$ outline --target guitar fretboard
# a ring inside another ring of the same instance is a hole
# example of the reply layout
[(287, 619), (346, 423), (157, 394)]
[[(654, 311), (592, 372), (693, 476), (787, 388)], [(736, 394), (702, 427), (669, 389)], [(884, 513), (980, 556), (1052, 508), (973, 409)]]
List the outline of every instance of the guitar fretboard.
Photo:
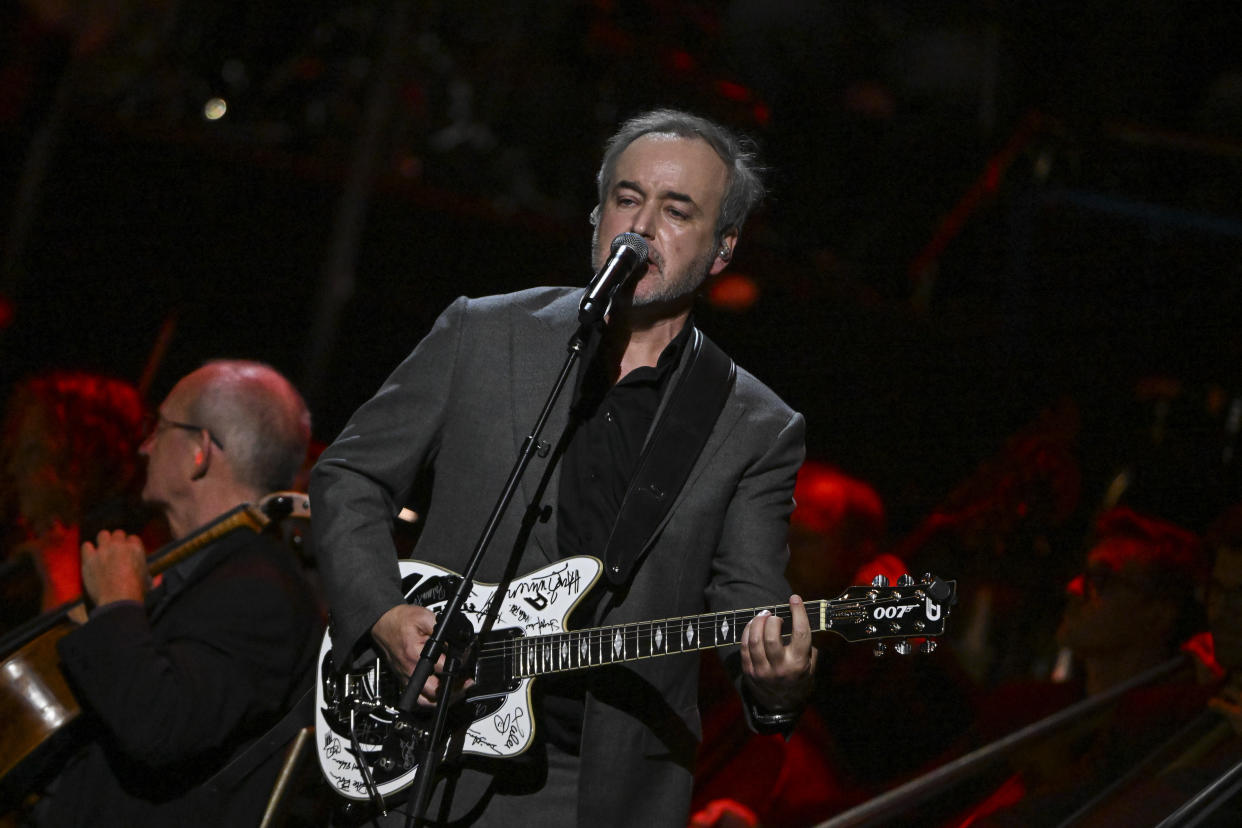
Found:
[[(725, 611), (695, 616), (642, 622), (515, 639), (484, 645), (479, 659), (504, 659), (505, 674), (518, 679), (615, 663), (714, 648), (738, 643), (748, 621), (766, 611), (783, 619), (786, 635), (791, 628), (789, 606), (777, 606)], [(870, 602), (854, 600), (817, 600), (805, 602), (812, 630), (829, 630), (839, 623), (864, 621)]]

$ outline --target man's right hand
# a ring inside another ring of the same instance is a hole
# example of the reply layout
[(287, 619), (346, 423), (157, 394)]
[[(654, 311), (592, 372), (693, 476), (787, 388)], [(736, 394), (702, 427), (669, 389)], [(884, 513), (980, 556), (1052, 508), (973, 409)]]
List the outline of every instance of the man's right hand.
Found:
[[(407, 682), (418, 662), (425, 644), (434, 631), (436, 616), (429, 610), (418, 605), (399, 604), (384, 613), (371, 629), (372, 638), (393, 670), (399, 675), (402, 686)], [(438, 696), (445, 659), (442, 654), (436, 664), (433, 674), (427, 680), (418, 699), (418, 704), (423, 707), (433, 706)]]
[(86, 541), (81, 546), (81, 569), (84, 593), (99, 607), (116, 601), (129, 600), (141, 603), (150, 587), (150, 582), (144, 546), (140, 538), (118, 531), (100, 531), (94, 542)]

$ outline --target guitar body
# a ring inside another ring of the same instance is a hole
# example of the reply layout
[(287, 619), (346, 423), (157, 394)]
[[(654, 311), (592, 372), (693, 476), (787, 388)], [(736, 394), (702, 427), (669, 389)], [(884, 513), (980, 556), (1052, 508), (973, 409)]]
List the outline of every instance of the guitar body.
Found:
[[(376, 658), (360, 669), (341, 674), (333, 668), (330, 634), (325, 636), (320, 649), (321, 680), (317, 683), (315, 725), (321, 770), (331, 786), (345, 798), (362, 801), (370, 799), (359, 761), (368, 765), (376, 791), (386, 797), (413, 784), (420, 766), (410, 760), (424, 751), (426, 733), (417, 724), (402, 734), (402, 715), (394, 706), (401, 693), (387, 667)], [(582, 556), (556, 562), (512, 581), (498, 606), (496, 618), (480, 647), (486, 651), (488, 643), (565, 632), (568, 617), (598, 578), (603, 566), (598, 559)], [(530, 696), (532, 679), (492, 675), (484, 668), (471, 673), (478, 683), (449, 716), (454, 735), (451, 748), (459, 753), (500, 758), (515, 756), (530, 748), (535, 732)], [(401, 560), (399, 564), (406, 599), (436, 611), (444, 605), (461, 579), (455, 572), (421, 561)], [(476, 582), (462, 610), (476, 633), (482, 631), (498, 586)], [(361, 755), (357, 757), (350, 732), (350, 713)]]

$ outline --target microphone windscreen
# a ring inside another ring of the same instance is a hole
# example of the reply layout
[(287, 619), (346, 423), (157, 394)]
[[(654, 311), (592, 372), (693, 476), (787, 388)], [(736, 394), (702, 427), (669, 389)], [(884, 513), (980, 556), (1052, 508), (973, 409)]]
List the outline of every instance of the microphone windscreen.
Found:
[(610, 255), (615, 255), (620, 247), (625, 246), (633, 250), (638, 257), (638, 261), (636, 267), (645, 264), (648, 257), (648, 245), (643, 237), (636, 233), (627, 231), (619, 234), (614, 238), (610, 250)]

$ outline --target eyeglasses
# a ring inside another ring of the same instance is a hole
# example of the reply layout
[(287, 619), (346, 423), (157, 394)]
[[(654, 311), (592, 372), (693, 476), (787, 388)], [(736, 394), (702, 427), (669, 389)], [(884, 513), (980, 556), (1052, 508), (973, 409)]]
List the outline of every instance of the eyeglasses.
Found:
[(149, 416), (145, 432), (149, 437), (168, 428), (176, 428), (196, 432), (206, 432), (211, 442), (224, 451), (223, 444), (210, 429), (204, 426), (167, 419), (161, 412), (156, 412), (153, 416)]

